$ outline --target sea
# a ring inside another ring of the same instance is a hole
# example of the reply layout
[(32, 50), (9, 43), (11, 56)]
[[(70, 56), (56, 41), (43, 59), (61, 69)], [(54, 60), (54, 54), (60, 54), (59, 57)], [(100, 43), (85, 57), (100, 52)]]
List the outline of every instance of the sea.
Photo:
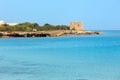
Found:
[(55, 37), (25, 38), (0, 38), (0, 80), (120, 80), (120, 31), (118, 30), (102, 30), (103, 34), (99, 35), (80, 35), (74, 36), (76, 35), (68, 36)]

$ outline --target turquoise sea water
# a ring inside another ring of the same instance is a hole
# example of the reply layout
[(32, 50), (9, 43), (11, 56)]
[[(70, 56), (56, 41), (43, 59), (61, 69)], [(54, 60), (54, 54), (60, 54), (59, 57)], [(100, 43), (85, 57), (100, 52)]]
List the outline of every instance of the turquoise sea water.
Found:
[(0, 80), (120, 80), (120, 31), (103, 31), (104, 33), (103, 35), (99, 35), (81, 36), (68, 36), (58, 37), (38, 38), (4, 38), (0, 39)]

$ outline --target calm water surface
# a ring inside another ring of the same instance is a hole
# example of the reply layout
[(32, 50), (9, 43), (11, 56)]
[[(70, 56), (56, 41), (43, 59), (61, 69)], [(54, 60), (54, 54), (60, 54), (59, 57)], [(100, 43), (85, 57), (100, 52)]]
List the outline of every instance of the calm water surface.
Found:
[(104, 31), (103, 35), (82, 36), (65, 36), (61, 37), (37, 38), (4, 38), (0, 39), (0, 80), (120, 80), (120, 31)]

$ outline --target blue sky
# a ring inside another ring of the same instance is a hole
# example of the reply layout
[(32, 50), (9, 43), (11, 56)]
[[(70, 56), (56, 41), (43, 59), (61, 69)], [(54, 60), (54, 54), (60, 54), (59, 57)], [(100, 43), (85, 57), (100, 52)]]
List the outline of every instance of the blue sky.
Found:
[(56, 25), (57, 24), (61, 24), (70, 25), (68, 24), (72, 21), (80, 21), (84, 22), (84, 25), (86, 29), (120, 29), (120, 0), (0, 0), (0, 20), (4, 20), (7, 22), (27, 22), (25, 21), (32, 22), (36, 22), (40, 24), (41, 25), (45, 24), (43, 23), (48, 23)]

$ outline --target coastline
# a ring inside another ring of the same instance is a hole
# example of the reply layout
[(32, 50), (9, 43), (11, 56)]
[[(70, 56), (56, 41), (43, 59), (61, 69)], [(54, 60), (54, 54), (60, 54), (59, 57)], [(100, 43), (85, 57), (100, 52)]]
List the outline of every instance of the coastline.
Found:
[(0, 32), (0, 38), (9, 38), (14, 37), (12, 38), (17, 37), (27, 37), (25, 38), (30, 37), (55, 37), (64, 36), (68, 35), (66, 36), (75, 35), (98, 35), (102, 34), (102, 32), (94, 31), (80, 30), (82, 31), (70, 30), (54, 30), (50, 31), (43, 31), (29, 32), (18, 31), (6, 32)]

